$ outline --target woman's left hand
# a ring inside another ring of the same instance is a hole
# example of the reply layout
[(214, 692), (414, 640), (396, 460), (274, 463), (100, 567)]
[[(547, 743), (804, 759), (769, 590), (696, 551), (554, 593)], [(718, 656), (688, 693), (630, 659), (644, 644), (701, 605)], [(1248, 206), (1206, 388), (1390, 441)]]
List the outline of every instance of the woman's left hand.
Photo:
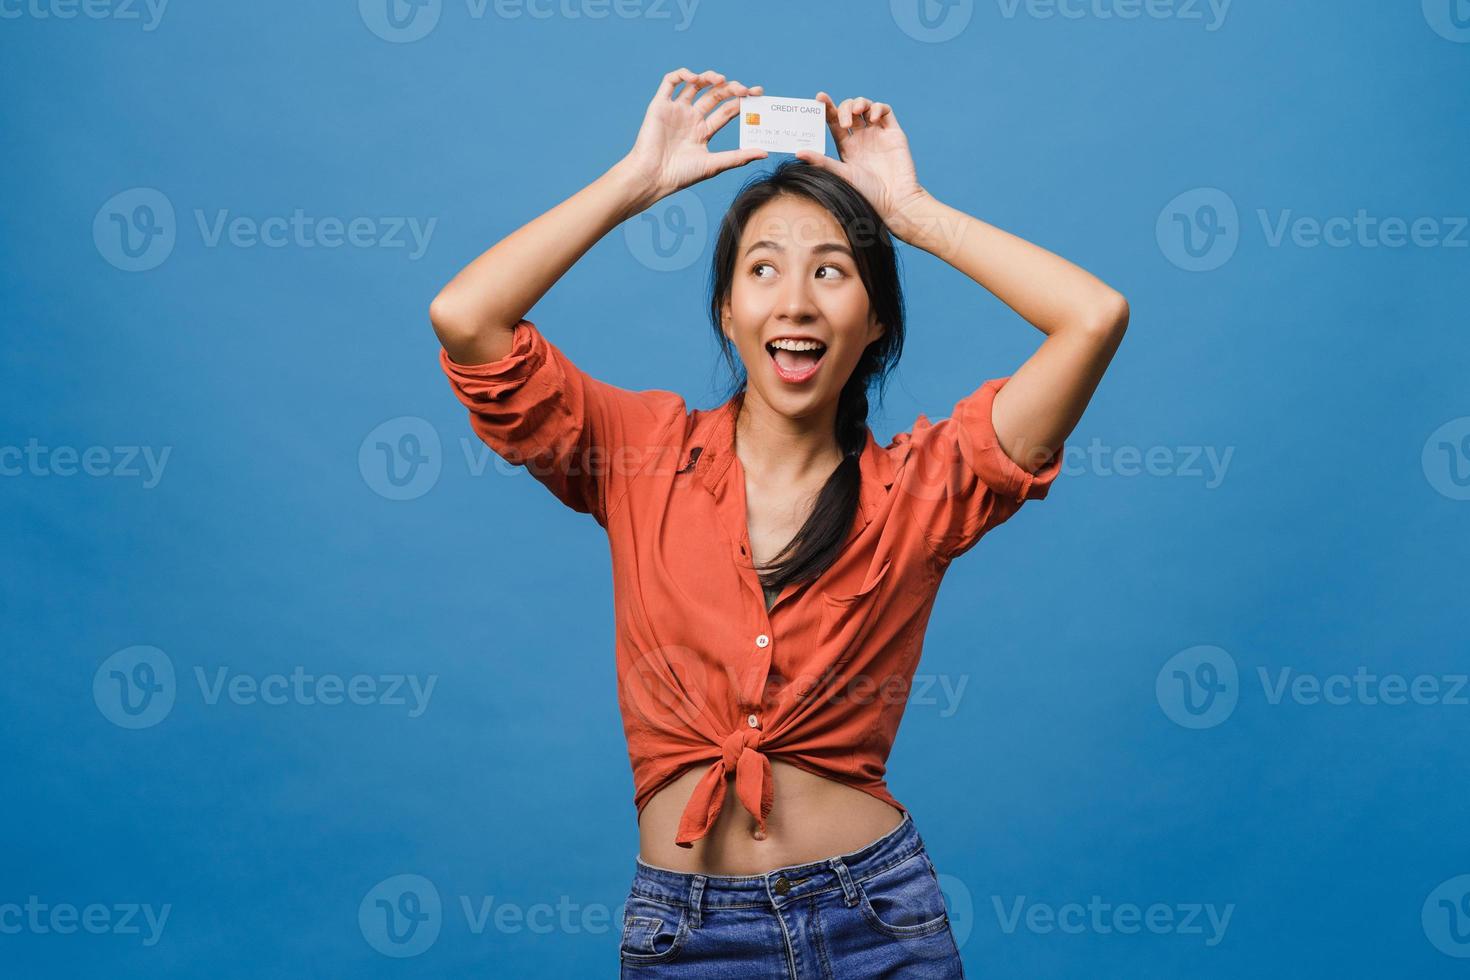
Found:
[(797, 158), (837, 174), (855, 186), (873, 206), (890, 230), (901, 238), (905, 238), (905, 211), (929, 195), (918, 181), (907, 139), (890, 105), (865, 98), (850, 98), (837, 105), (824, 91), (815, 97), (826, 104), (826, 119), (832, 132), (840, 161), (813, 150), (796, 151)]

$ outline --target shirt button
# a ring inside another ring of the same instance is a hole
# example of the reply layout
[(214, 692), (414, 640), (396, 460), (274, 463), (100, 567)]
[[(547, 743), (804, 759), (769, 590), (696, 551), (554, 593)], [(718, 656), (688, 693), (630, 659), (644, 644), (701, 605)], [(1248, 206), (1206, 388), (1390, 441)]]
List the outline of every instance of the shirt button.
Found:
[(769, 645), (770, 640), (767, 634), (759, 634), (756, 639), (756, 645), (761, 648), (764, 648)]
[(759, 724), (759, 720), (756, 714), (753, 713), (748, 715), (747, 720), (748, 727), (757, 728)]

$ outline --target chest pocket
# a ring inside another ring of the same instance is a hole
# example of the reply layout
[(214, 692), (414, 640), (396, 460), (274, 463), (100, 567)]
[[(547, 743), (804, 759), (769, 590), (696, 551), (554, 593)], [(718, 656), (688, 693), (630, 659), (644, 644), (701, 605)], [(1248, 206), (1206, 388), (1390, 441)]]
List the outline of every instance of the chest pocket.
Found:
[(836, 650), (836, 662), (845, 661), (853, 655), (872, 626), (873, 617), (881, 614), (882, 596), (888, 591), (882, 587), (894, 561), (890, 558), (868, 577), (856, 593), (848, 594), (820, 593), (821, 613), (819, 640), (823, 647)]

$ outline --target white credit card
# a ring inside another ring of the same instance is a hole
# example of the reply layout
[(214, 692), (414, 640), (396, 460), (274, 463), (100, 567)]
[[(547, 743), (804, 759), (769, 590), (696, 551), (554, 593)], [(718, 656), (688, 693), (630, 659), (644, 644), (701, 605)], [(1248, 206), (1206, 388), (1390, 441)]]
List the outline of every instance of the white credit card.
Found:
[(762, 96), (758, 97), (741, 97), (739, 149), (756, 148), (774, 152), (794, 153), (797, 149), (808, 149), (826, 154), (826, 104), (816, 100)]

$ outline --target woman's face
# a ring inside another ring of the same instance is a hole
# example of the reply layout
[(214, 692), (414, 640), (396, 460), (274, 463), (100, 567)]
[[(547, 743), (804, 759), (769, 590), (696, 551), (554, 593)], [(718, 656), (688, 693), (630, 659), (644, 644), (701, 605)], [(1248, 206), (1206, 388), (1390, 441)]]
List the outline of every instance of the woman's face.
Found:
[[(845, 234), (837, 220), (825, 208), (805, 198), (782, 194), (758, 208), (747, 221), (737, 249), (730, 294), (723, 307), (723, 331), (737, 349), (747, 371), (749, 385), (765, 403), (792, 419), (819, 414), (834, 404), (865, 348), (883, 334), (884, 326), (876, 321)], [(796, 349), (778, 350), (777, 343)]]

